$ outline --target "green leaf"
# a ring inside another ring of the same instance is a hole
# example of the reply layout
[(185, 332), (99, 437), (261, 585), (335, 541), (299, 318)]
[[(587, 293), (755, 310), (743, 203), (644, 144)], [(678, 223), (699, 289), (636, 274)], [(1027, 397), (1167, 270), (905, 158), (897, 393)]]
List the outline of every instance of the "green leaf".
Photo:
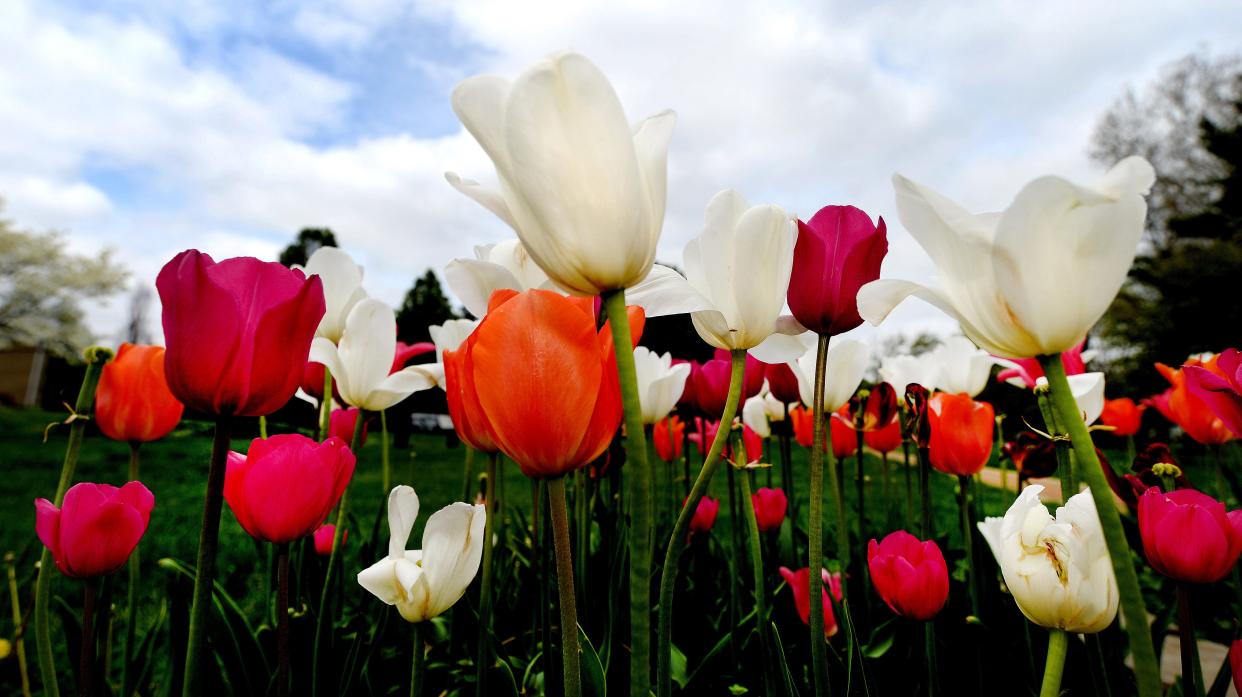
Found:
[(862, 649), (865, 656), (869, 658), (876, 659), (883, 657), (891, 648), (896, 637), (898, 625), (898, 618), (894, 617), (876, 627), (872, 632), (866, 644)]
[(671, 680), (678, 685), (679, 688), (684, 689), (688, 679), (688, 667), (686, 657), (682, 651), (670, 642), (670, 647), (671, 659), (670, 666)]
[(785, 652), (775, 623), (770, 623), (770, 634), (773, 640), (773, 646), (775, 650), (775, 657), (779, 663), (779, 668), (784, 688), (784, 691), (787, 697), (796, 697), (798, 693), (795, 684), (793, 677), (789, 669)]
[(606, 679), (603, 666), (598, 655), (586, 634), (579, 624), (578, 629), (580, 648), (580, 668), (584, 697), (606, 697)]

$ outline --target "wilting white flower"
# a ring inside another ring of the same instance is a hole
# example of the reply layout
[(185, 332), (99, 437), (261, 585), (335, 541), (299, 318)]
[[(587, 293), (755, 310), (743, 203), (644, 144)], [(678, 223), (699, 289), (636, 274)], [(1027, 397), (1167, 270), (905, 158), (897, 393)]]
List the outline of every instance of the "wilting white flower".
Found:
[(990, 354), (976, 347), (968, 338), (955, 336), (947, 339), (940, 345), (927, 354), (929, 362), (936, 368), (935, 389), (952, 393), (965, 393), (974, 398), (986, 387), (993, 366), (998, 364), (999, 360)]
[(316, 331), (316, 336), (326, 338), (334, 343), (340, 340), (349, 314), (355, 305), (368, 295), (362, 287), (363, 271), (346, 252), (335, 247), (321, 245), (309, 258), (305, 267), (295, 265), (291, 268), (300, 269), (307, 275), (318, 275), (321, 279), (325, 302), (325, 312)]
[(645, 347), (639, 346), (634, 349), (634, 357), (638, 390), (643, 420), (647, 424), (653, 424), (668, 416), (682, 395), (691, 367), (688, 363), (673, 365), (670, 353), (656, 354)]
[(862, 286), (857, 297), (860, 315), (877, 325), (903, 300), (913, 294), (955, 318), (968, 338), (991, 353), (1010, 358), (1024, 358), (1061, 353), (1077, 344), (1107, 309), (1120, 288), (1133, 261), (1144, 226), (1147, 205), (1143, 199), (1154, 181), (1154, 170), (1146, 160), (1132, 156), (1119, 162), (1092, 188), (1079, 186), (1056, 176), (1041, 177), (1027, 184), (1006, 210), (1000, 213), (972, 214), (940, 194), (896, 174), (893, 179), (899, 218), (936, 266), (941, 287), (933, 288), (909, 281), (881, 279)]
[(388, 556), (359, 573), (357, 578), (360, 585), (388, 605), (395, 605), (403, 618), (411, 622), (419, 622), (441, 615), (461, 598), (477, 573), (483, 549), (486, 514), (484, 505), (473, 505), (459, 502), (450, 504), (433, 514), (425, 525), (422, 550), (405, 550), (406, 545), (419, 510), (419, 499), (412, 487), (401, 485), (391, 491), (388, 500), (390, 536)]
[(1064, 507), (1057, 508), (1055, 520), (1038, 497), (1043, 486), (1029, 485), (1002, 518), (993, 517), (977, 524), (1000, 566), (1005, 582), (1024, 615), (1039, 626), (1077, 633), (1097, 633), (1111, 624), (1118, 611), (1119, 594), (1104, 536), (1093, 500), (1088, 491), (1071, 496)]

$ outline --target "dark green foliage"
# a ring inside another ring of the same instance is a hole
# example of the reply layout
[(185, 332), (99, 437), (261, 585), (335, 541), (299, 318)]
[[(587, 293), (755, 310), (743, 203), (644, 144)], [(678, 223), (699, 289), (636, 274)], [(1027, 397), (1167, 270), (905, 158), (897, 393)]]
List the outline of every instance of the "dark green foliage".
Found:
[(399, 340), (406, 343), (430, 341), (429, 326), (441, 324), (446, 321), (457, 317), (448, 299), (434, 270), (429, 268), (423, 275), (416, 278), (396, 314)]
[(338, 243), (332, 230), (328, 228), (303, 228), (298, 234), (294, 242), (284, 249), (279, 256), (279, 262), (284, 266), (300, 265), (304, 266), (311, 255), (318, 249), (325, 246), (337, 247)]

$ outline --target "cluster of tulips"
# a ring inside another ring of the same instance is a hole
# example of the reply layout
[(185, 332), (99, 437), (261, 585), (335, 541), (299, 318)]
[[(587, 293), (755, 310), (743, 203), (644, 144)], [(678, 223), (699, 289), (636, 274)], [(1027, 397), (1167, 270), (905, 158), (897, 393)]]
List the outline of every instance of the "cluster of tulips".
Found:
[[(138, 480), (139, 444), (168, 434), (186, 409), (215, 419), (185, 652), (182, 690), (190, 696), (206, 689), (220, 516), (225, 502), (249, 536), (273, 546), (278, 572), (278, 694), (290, 694), (289, 546), (307, 537), (328, 560), (314, 632), (331, 632), (330, 589), (349, 527), (349, 491), (370, 414), (381, 416), (389, 540), (386, 556), (356, 573), (357, 585), (415, 625), (410, 692), (425, 682), (429, 621), (451, 609), (481, 575), (478, 692), (486, 695), (482, 669), (493, 661), (483, 638), (493, 618), (491, 586), (501, 456), (545, 487), (555, 554), (563, 693), (577, 697), (583, 689), (575, 575), (587, 550), (569, 532), (586, 524), (567, 504), (567, 474), (622, 467), (627, 536), (629, 685), (635, 697), (673, 693), (675, 601), (685, 549), (712, 531), (722, 502), (705, 495), (723, 463), (730, 483), (736, 570), (749, 569), (762, 690), (776, 695), (783, 654), (769, 606), (775, 587), (763, 536), (787, 526), (785, 558), (802, 562), (778, 571), (807, 630), (809, 662), (782, 672), (824, 696), (865, 682), (867, 661), (857, 627), (872, 592), (896, 615), (924, 624), (927, 694), (937, 691), (935, 619), (950, 599), (950, 570), (932, 527), (929, 481), (933, 471), (956, 477), (972, 617), (980, 615), (979, 595), (1001, 588), (974, 552), (976, 535), (991, 549), (1006, 591), (1029, 621), (1050, 631), (1041, 694), (1058, 695), (1069, 635), (1101, 633), (1122, 613), (1138, 695), (1156, 697), (1162, 689), (1138, 575), (1114, 494), (1136, 506), (1144, 556), (1153, 569), (1189, 587), (1223, 579), (1242, 552), (1242, 513), (1191, 487), (1167, 450), (1143, 453), (1150, 465), (1123, 479), (1100, 461), (1088, 426), (1133, 436), (1143, 406), (1105, 398), (1103, 374), (1086, 372), (1082, 341), (1115, 296), (1135, 255), (1154, 172), (1142, 158), (1126, 158), (1090, 187), (1048, 176), (1033, 181), (1000, 214), (971, 214), (937, 192), (895, 176), (897, 215), (939, 270), (939, 288), (878, 277), (888, 246), (885, 223), (852, 206), (826, 206), (805, 220), (727, 189), (708, 201), (702, 230), (683, 250), (683, 272), (654, 263), (666, 202), (666, 155), (676, 116), (664, 111), (631, 127), (606, 76), (581, 55), (567, 52), (542, 60), (513, 81), (487, 75), (464, 80), (453, 93), (452, 107), (495, 165), (499, 190), (449, 173), (448, 181), (511, 227), (518, 238), (481, 248), (444, 269), (450, 288), (476, 318), (431, 327), (432, 345), (398, 344), (393, 309), (364, 292), (362, 269), (340, 249), (320, 248), (302, 268), (186, 250), (167, 263), (157, 278), (166, 346), (92, 350), (76, 413), (94, 416), (106, 436), (132, 444), (130, 481), (122, 486), (71, 482), (83, 425), (75, 421), (56, 499), (37, 501), (37, 534), (47, 547), (39, 577), (35, 623), (44, 690), (57, 694), (48, 622), (50, 567), (85, 581), (88, 639), (94, 580), (129, 564), (130, 616), (138, 574), (136, 550), (157, 499)], [(460, 441), (489, 459), (482, 503), (455, 502), (429, 516), (419, 551), (406, 549), (420, 508), (414, 487), (393, 484), (384, 412), (414, 392), (442, 388)], [(1149, 401), (1197, 441), (1218, 445), (1242, 432), (1242, 362), (1234, 349), (1175, 368), (1160, 367), (1173, 386)], [(974, 478), (1001, 449), (997, 414), (977, 397), (999, 364), (1001, 378), (1031, 391), (1047, 432), (1031, 431), (1003, 448), (1023, 484), (1050, 461), (1062, 478), (1063, 505), (1049, 513), (1042, 484), (1025, 485), (1004, 516), (977, 522)], [(878, 381), (861, 386), (872, 357), (865, 344), (839, 335), (885, 316), (911, 294), (953, 317), (963, 332), (926, 355), (886, 357)], [(865, 532), (863, 448), (881, 453), (886, 495), (891, 453), (904, 480), (907, 528)], [(277, 411), (298, 393), (319, 404), (318, 439), (295, 433), (259, 437), (242, 453), (230, 452), (233, 425)], [(646, 318), (684, 313), (717, 356), (702, 364), (639, 347)], [(790, 440), (809, 450), (809, 480), (795, 481)], [(847, 503), (845, 462), (857, 458), (855, 511)], [(830, 655), (845, 656), (847, 683), (830, 683)], [(803, 504), (809, 508), (804, 550), (794, 529)], [(768, 441), (780, 444), (779, 468), (764, 460)], [(664, 486), (681, 465), (686, 491)], [(433, 351), (436, 362), (405, 366), (411, 356)], [(82, 640), (82, 667), (93, 663), (92, 641)], [(1188, 667), (1187, 690), (1203, 690)]]

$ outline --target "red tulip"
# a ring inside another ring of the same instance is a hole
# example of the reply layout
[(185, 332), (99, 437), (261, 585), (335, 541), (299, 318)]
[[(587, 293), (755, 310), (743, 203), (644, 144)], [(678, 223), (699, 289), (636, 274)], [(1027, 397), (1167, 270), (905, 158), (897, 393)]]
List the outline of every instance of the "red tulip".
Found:
[[(331, 410), (329, 426), (329, 435), (339, 439), (346, 444), (351, 444), (358, 420), (361, 416), (361, 409), (354, 407), (344, 409), (338, 408)], [(365, 445), (367, 437), (367, 427), (364, 418), (359, 441), (359, 448)]]
[(814, 415), (811, 409), (801, 406), (796, 406), (790, 410), (789, 419), (792, 425), (795, 439), (797, 443), (803, 447), (810, 448), (813, 444)]
[(757, 525), (760, 532), (766, 532), (779, 529), (785, 518), (788, 501), (783, 489), (762, 487), (752, 494), (752, 503), (755, 513)]
[(837, 412), (829, 416), (828, 421), (830, 428), (831, 443), (834, 457), (839, 460), (854, 454), (858, 447), (858, 434), (849, 418), (848, 403)]
[(166, 376), (172, 393), (191, 409), (219, 416), (258, 416), (273, 413), (288, 401), (302, 380), (312, 338), (326, 309), (320, 278), (305, 278), (301, 271), (247, 257), (226, 259), (218, 263), (196, 249), (181, 253), (162, 268), (156, 283), (163, 307), (163, 330), (168, 347), (165, 357)]
[(1137, 433), (1140, 427), (1143, 411), (1147, 409), (1145, 405), (1136, 405), (1131, 398), (1106, 399), (1100, 418), (1102, 424), (1113, 427), (1113, 433), (1118, 436), (1131, 436)]
[(486, 453), (496, 453), (499, 449), (491, 425), (480, 403), (473, 373), (468, 367), (467, 357), (474, 345), (477, 334), (477, 328), (454, 350), (447, 350), (442, 353), (446, 399), (449, 413), (459, 438), (469, 446)]
[(924, 622), (931, 619), (945, 606), (949, 590), (948, 572), (946, 563), (940, 549), (934, 541), (922, 542), (908, 532), (896, 531), (888, 535), (879, 543), (873, 538), (868, 545), (868, 564), (872, 583), (877, 593), (896, 614)]
[(801, 399), (797, 377), (788, 363), (778, 363), (776, 364), (766, 364), (764, 371), (764, 375), (767, 381), (770, 392), (780, 401), (785, 404), (800, 403)]
[(864, 441), (867, 446), (880, 453), (886, 453), (891, 452), (901, 447), (903, 438), (899, 417), (894, 416), (887, 426), (864, 433)]
[(146, 531), (155, 497), (141, 482), (133, 481), (119, 487), (104, 484), (80, 483), (66, 491), (62, 506), (58, 508), (46, 499), (36, 499), (36, 531), (39, 538), (51, 552), (57, 566), (64, 575), (79, 578), (89, 578), (111, 574), (124, 565)]
[(672, 365), (684, 363), (690, 365), (691, 369), (686, 381), (683, 391), (677, 402), (677, 408), (684, 413), (689, 414), (702, 413), (698, 405), (697, 394), (695, 391), (695, 375), (701, 368), (701, 363), (695, 360), (675, 359), (672, 360)]
[[(796, 610), (803, 623), (809, 625), (810, 597), (810, 569), (806, 567), (794, 571), (786, 567), (780, 567), (779, 571), (792, 591)], [(839, 631), (832, 608), (832, 601), (828, 598), (831, 589), (832, 598), (839, 602), (842, 597), (840, 573), (831, 574), (825, 569), (821, 569), (823, 583), (822, 590), (822, 599), (824, 611), (824, 633), (826, 637), (832, 637)]]
[(867, 446), (881, 453), (890, 452), (900, 447), (902, 442), (902, 434), (899, 420), (899, 410), (896, 392), (890, 384), (882, 382), (871, 388), (863, 406), (863, 419), (864, 441)]
[(1215, 371), (1208, 367), (1193, 365), (1187, 365), (1184, 369), (1187, 385), (1192, 395), (1205, 404), (1234, 436), (1242, 436), (1242, 354), (1236, 349), (1230, 348), (1221, 353), (1215, 360)]
[(936, 393), (930, 401), (928, 412), (931, 430), (930, 447), (930, 464), (939, 471), (960, 476), (971, 476), (982, 470), (990, 457), (993, 444), (994, 412), (992, 406), (985, 402), (976, 402), (965, 394)]
[(718, 500), (705, 496), (700, 499), (690, 522), (690, 529), (692, 533), (705, 533), (711, 530), (716, 520), (720, 504)]
[[(747, 399), (756, 395), (762, 390), (768, 364), (761, 361), (748, 353), (745, 358), (742, 393), (739, 404), (743, 403)], [(714, 359), (731, 363), (731, 351), (717, 348), (714, 354)], [(727, 372), (725, 384), (727, 388)], [(721, 410), (723, 411), (723, 401)]]
[(224, 497), (244, 530), (256, 539), (277, 543), (291, 542), (314, 532), (325, 520), (344, 492), (354, 472), (355, 456), (344, 441), (332, 436), (320, 443), (299, 434), (286, 434), (253, 440), (247, 454), (229, 452), (224, 487)]
[[(727, 352), (717, 351), (717, 357), (704, 363), (697, 371), (693, 370), (687, 381), (688, 386), (692, 383), (698, 408), (705, 417), (718, 420), (723, 413), (728, 394), (731, 371), (731, 360)], [(742, 391), (739, 404), (758, 393), (762, 386), (764, 371), (762, 363), (748, 355), (744, 370)]]
[(931, 395), (925, 386), (913, 383), (907, 386), (903, 397), (906, 405), (906, 430), (918, 448), (929, 448), (931, 437), (931, 426), (928, 414)]
[(394, 360), (389, 374), (397, 372), (404, 368), (409, 361), (418, 356), (435, 351), (435, 344), (430, 342), (417, 342), (413, 344), (408, 344), (398, 341), (396, 345)]
[(164, 347), (122, 343), (114, 360), (105, 365), (97, 388), (94, 417), (103, 435), (115, 440), (136, 443), (156, 440), (168, 434), (180, 421), (184, 407), (171, 392), (165, 379)]
[(677, 416), (670, 416), (655, 423), (653, 427), (653, 438), (655, 450), (659, 458), (666, 462), (673, 462), (681, 457), (686, 424)]
[(881, 263), (888, 250), (885, 221), (881, 218), (876, 226), (865, 212), (853, 206), (825, 206), (807, 222), (800, 221), (787, 297), (791, 313), (805, 328), (822, 335), (837, 335), (858, 327), (862, 322), (857, 306), (856, 297), (860, 286), (879, 278)]
[(1002, 447), (1002, 454), (1009, 457), (1013, 463), (1020, 481), (1051, 476), (1056, 472), (1058, 465), (1054, 441), (1030, 431), (1021, 431), (1015, 436), (1015, 440), (1005, 443)]
[(1179, 581), (1194, 583), (1211, 583), (1221, 579), (1230, 572), (1242, 551), (1242, 509), (1226, 513), (1225, 505), (1207, 495), (1192, 489), (1182, 489), (1163, 494), (1159, 487), (1151, 487), (1138, 499), (1138, 514), (1139, 526), (1145, 552), (1152, 567), (1161, 574)]
[(1218, 366), (1218, 356), (1213, 356), (1207, 359), (1193, 358), (1186, 362), (1182, 368), (1173, 368), (1157, 362), (1156, 368), (1173, 386), (1159, 399), (1150, 400), (1164, 416), (1181, 428), (1190, 438), (1203, 445), (1219, 445), (1234, 439), (1235, 435), (1198, 395), (1193, 392), (1187, 383), (1186, 367), (1198, 367), (1223, 378), (1223, 372)]
[[(997, 380), (1003, 382), (1017, 382), (1029, 388), (1034, 388), (1039, 378), (1044, 376), (1043, 370), (1037, 358), (1012, 359), (1006, 358), (1004, 363), (1014, 366), (1000, 371), (997, 375)], [(1085, 362), (1082, 355), (1086, 340), (1084, 339), (1075, 346), (1061, 354), (1062, 362), (1067, 375), (1078, 375), (1086, 372)]]
[[(330, 556), (332, 551), (334, 535), (335, 535), (335, 525), (331, 524), (324, 524), (315, 530), (313, 537), (314, 546), (316, 553), (322, 556)], [(348, 538), (348, 529), (342, 531), (342, 537), (340, 543), (343, 548)]]

